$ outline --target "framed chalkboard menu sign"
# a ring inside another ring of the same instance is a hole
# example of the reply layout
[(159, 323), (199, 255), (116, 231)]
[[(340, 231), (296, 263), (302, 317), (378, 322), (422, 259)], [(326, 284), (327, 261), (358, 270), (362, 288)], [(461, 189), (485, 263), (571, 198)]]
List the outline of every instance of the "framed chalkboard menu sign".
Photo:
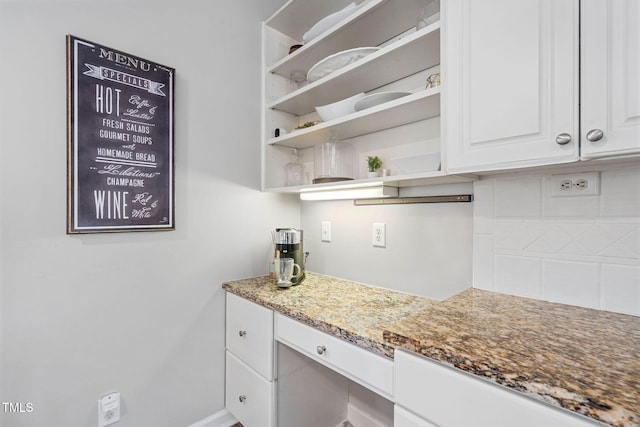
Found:
[(82, 233), (175, 230), (174, 219), (174, 69), (113, 49), (69, 35), (67, 39), (68, 147), (68, 204), (67, 233)]

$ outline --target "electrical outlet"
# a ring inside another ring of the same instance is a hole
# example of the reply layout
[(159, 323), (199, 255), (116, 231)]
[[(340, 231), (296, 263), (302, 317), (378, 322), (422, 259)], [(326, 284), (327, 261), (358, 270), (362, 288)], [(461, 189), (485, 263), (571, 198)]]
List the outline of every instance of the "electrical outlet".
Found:
[(594, 196), (599, 195), (599, 172), (587, 172), (583, 173), (551, 175), (550, 179), (551, 193), (552, 197), (566, 197), (589, 196)]
[(115, 392), (104, 396), (98, 400), (98, 427), (105, 427), (120, 421), (120, 393)]
[(329, 221), (322, 221), (321, 224), (321, 241), (324, 242), (331, 242), (331, 222)]
[(372, 243), (374, 247), (386, 247), (386, 230), (385, 223), (373, 223), (372, 232)]

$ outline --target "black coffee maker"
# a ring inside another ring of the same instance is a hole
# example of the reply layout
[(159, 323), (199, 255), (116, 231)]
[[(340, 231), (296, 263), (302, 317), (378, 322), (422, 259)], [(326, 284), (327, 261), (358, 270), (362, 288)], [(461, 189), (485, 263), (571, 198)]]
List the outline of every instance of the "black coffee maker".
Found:
[(304, 253), (303, 248), (303, 231), (292, 228), (276, 228), (275, 237), (275, 243), (276, 257), (285, 258), (293, 258), (295, 263), (300, 267), (299, 273), (291, 278), (292, 285), (298, 285), (305, 279), (305, 264), (308, 253)]

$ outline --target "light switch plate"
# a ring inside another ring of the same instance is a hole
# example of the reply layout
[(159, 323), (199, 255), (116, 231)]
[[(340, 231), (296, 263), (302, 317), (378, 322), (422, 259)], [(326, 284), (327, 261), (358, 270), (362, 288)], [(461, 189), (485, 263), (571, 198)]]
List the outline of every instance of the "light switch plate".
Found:
[(331, 222), (329, 221), (322, 221), (321, 224), (321, 241), (326, 242), (331, 242)]

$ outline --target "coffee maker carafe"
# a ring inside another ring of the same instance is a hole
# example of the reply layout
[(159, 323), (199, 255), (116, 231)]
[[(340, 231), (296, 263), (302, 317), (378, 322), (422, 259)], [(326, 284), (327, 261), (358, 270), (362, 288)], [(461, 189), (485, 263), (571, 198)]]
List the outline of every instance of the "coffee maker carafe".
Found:
[(300, 266), (299, 273), (291, 278), (291, 282), (294, 286), (299, 284), (305, 279), (305, 267), (306, 255), (303, 250), (303, 231), (292, 228), (276, 228), (275, 241), (276, 256), (282, 258), (294, 258), (294, 263)]

